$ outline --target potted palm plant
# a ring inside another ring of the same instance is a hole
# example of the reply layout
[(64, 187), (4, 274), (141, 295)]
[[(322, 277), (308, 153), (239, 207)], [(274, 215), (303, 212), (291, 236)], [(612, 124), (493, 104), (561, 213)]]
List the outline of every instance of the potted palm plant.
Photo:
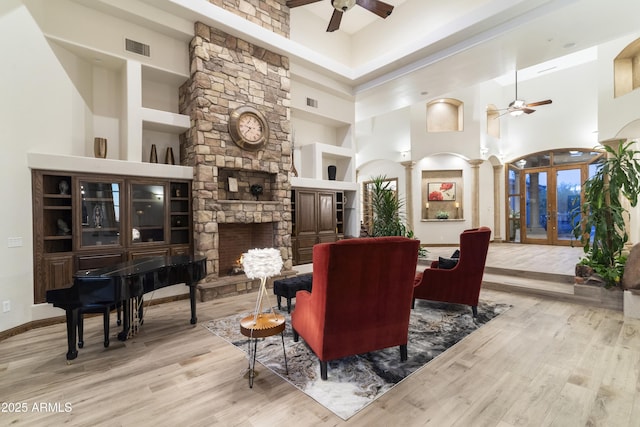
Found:
[(406, 236), (407, 230), (402, 213), (404, 202), (398, 197), (396, 192), (390, 187), (390, 183), (385, 176), (377, 176), (372, 179), (371, 194), (371, 201), (373, 213), (373, 220), (371, 234), (373, 237), (386, 236)]
[(627, 199), (632, 208), (637, 205), (640, 188), (640, 164), (638, 159), (639, 151), (632, 149), (633, 142), (621, 142), (616, 148), (604, 146), (607, 155), (598, 171), (584, 183), (584, 201), (574, 214), (581, 216), (573, 230), (573, 234), (582, 244), (585, 254), (576, 267), (576, 276), (588, 277), (594, 274), (598, 276), (606, 288), (619, 287), (627, 258), (623, 253), (628, 237), (625, 224), (625, 218), (629, 218), (629, 214), (622, 203), (622, 198)]

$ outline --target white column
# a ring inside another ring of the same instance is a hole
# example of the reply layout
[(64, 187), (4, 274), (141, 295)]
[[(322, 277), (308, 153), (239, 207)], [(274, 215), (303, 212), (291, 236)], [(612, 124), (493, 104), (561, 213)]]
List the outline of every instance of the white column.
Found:
[(504, 165), (493, 165), (493, 180), (494, 202), (494, 230), (493, 228), (494, 241), (503, 241), (501, 234), (502, 229), (501, 226), (500, 214), (501, 210), (501, 202), (500, 191), (503, 174)]
[(472, 171), (472, 225), (471, 223), (472, 228), (478, 228), (480, 223), (479, 218), (479, 211), (480, 207), (479, 202), (480, 187), (479, 176), (479, 166), (485, 161), (482, 159), (472, 159), (467, 162), (471, 165)]
[(417, 162), (411, 161), (400, 162), (405, 168), (405, 196), (406, 218), (407, 226), (408, 230), (414, 230), (413, 213), (413, 192), (412, 188), (413, 168), (416, 163)]

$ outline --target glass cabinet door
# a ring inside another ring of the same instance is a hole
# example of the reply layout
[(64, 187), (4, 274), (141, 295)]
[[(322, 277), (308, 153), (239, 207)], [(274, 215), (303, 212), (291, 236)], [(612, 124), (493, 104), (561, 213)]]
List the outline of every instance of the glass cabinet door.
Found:
[(130, 220), (132, 225), (131, 239), (131, 243), (165, 242), (165, 221), (166, 217), (165, 190), (165, 186), (156, 184), (146, 183), (131, 183), (131, 216)]
[(80, 247), (92, 247), (106, 245), (120, 245), (121, 227), (120, 215), (121, 211), (121, 192), (122, 182), (98, 181), (80, 179), (79, 183), (81, 202), (81, 230)]

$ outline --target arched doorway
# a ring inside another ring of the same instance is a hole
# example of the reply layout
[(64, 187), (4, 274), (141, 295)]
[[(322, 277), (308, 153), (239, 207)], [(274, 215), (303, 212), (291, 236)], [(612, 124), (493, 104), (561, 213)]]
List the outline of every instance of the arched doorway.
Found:
[(557, 245), (570, 245), (573, 238), (572, 228), (580, 221), (579, 210), (582, 198), (582, 183), (597, 170), (603, 155), (601, 151), (586, 151), (579, 149), (560, 149), (552, 151), (530, 154), (518, 159), (507, 165), (507, 235), (510, 242)]

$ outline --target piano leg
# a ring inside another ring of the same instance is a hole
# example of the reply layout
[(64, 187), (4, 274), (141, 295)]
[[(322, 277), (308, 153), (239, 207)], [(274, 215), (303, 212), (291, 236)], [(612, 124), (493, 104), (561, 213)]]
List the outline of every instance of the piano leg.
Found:
[(196, 288), (195, 284), (189, 284), (190, 307), (191, 309), (191, 318), (190, 323), (192, 324), (196, 324), (197, 322), (196, 309)]
[(76, 358), (78, 353), (76, 347), (76, 335), (78, 316), (78, 308), (74, 309), (66, 309), (66, 320), (67, 332), (68, 350), (66, 356), (67, 362)]
[(123, 327), (121, 332), (118, 333), (117, 337), (119, 341), (126, 341), (129, 332), (130, 326), (130, 313), (131, 303), (130, 299), (123, 301), (122, 308), (123, 313), (122, 314), (122, 323)]

